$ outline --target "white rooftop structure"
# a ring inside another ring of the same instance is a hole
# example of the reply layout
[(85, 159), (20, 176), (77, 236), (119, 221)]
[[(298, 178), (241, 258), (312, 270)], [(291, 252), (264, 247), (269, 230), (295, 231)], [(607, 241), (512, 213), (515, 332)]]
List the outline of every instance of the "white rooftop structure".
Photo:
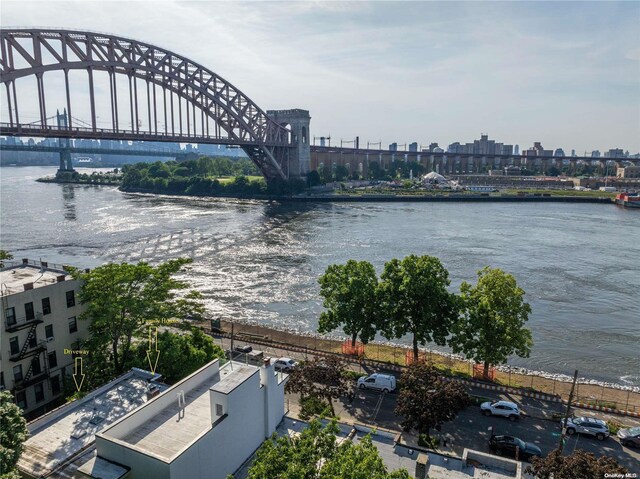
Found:
[(18, 293), (28, 289), (32, 289), (54, 284), (58, 282), (73, 279), (64, 269), (63, 265), (56, 265), (43, 262), (32, 261), (25, 259), (23, 260), (2, 260), (3, 267), (0, 273), (0, 284), (2, 284), (2, 295), (8, 295)]
[[(18, 470), (29, 477), (39, 477), (51, 475), (61, 478), (61, 472), (67, 465), (86, 453), (94, 443), (96, 433), (107, 427), (126, 414), (147, 402), (147, 393), (152, 380), (158, 379), (159, 375), (153, 375), (145, 371), (134, 369), (89, 394), (83, 398), (60, 407), (28, 424), (30, 436), (24, 444), (25, 448), (17, 464)], [(154, 383), (154, 387), (163, 387)]]
[[(222, 366), (215, 360), (178, 383), (148, 403), (134, 410), (96, 435), (97, 462), (117, 464), (131, 471), (131, 477), (155, 479), (197, 478), (222, 479), (235, 472), (274, 431), (284, 416), (284, 387), (287, 375), (275, 372), (268, 360), (262, 368), (233, 361)], [(115, 479), (123, 476), (88, 474), (90, 478)]]
[(444, 176), (439, 174), (435, 172), (430, 172), (422, 177), (423, 182), (432, 183), (445, 183), (448, 181)]

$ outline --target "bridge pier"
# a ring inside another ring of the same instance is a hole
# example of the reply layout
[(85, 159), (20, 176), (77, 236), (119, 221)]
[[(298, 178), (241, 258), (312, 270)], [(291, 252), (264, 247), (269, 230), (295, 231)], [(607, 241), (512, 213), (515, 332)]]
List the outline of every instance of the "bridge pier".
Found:
[(309, 111), (300, 109), (291, 109), (287, 110), (268, 110), (267, 115), (273, 120), (284, 127), (289, 127), (291, 131), (291, 138), (293, 146), (286, 148), (288, 157), (287, 160), (288, 167), (286, 173), (288, 178), (305, 178), (310, 170), (310, 118)]

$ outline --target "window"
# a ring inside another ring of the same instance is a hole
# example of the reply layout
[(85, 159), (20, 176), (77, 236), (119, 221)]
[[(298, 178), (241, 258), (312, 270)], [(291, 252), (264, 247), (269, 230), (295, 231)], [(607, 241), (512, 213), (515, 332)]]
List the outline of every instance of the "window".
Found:
[(75, 294), (74, 290), (72, 290), (66, 292), (66, 299), (68, 309), (70, 307), (76, 306), (75, 305)]
[(53, 329), (53, 325), (46, 325), (45, 328), (45, 335), (46, 339), (53, 338), (54, 338)]
[(3, 389), (5, 388), (4, 373), (2, 372), (0, 372), (0, 385)]
[(34, 390), (35, 394), (36, 402), (40, 402), (44, 400), (45, 397), (44, 392), (43, 384), (39, 383), (34, 386)]
[(35, 334), (29, 338), (29, 348), (33, 348), (36, 347), (37, 343), (37, 339)]
[(42, 369), (39, 357), (39, 355), (33, 359), (33, 360), (31, 364), (32, 370), (32, 376), (36, 376), (42, 373)]
[(25, 409), (27, 408), (27, 404), (25, 391), (21, 391), (21, 392), (16, 393), (16, 403), (20, 408)]
[(17, 382), (22, 381), (23, 377), (22, 372), (22, 365), (16, 365), (18, 366), (14, 366), (13, 369), (14, 381)]
[(72, 317), (68, 319), (69, 329), (69, 333), (73, 333), (77, 332), (77, 324), (76, 317)]
[(29, 320), (33, 320), (35, 317), (33, 302), (28, 302), (30, 303), (25, 303), (24, 307), (25, 311), (25, 317), (27, 321)]
[(223, 414), (223, 408), (221, 404), (216, 404), (216, 415), (218, 416), (222, 416)]
[(16, 324), (15, 310), (14, 306), (10, 308), (6, 308), (5, 311), (5, 315), (7, 323), (7, 326), (11, 326)]
[(50, 378), (52, 391), (52, 394), (55, 395), (59, 394), (61, 390), (60, 379), (60, 377), (56, 375)]
[(11, 355), (19, 354), (20, 350), (17, 336), (10, 338), (10, 351)]
[(48, 352), (48, 356), (49, 368), (52, 369), (56, 367), (57, 367), (57, 361), (56, 352), (54, 351), (49, 353)]
[(48, 297), (42, 299), (42, 309), (43, 315), (47, 315), (51, 313), (51, 311), (50, 298)]

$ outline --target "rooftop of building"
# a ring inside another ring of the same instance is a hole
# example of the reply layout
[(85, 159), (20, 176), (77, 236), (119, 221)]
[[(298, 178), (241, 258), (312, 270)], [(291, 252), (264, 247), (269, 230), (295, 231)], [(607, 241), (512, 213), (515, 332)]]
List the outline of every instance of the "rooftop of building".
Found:
[[(165, 394), (168, 398), (162, 401), (154, 401), (138, 409), (103, 431), (99, 436), (166, 462), (170, 462), (208, 431), (214, 427), (218, 418), (212, 418), (210, 395), (210, 390), (228, 394), (255, 374), (259, 373), (259, 367), (234, 361), (228, 362), (217, 369), (214, 365), (219, 365), (217, 359), (171, 387)], [(180, 406), (178, 398), (182, 393), (185, 406)], [(144, 421), (140, 421), (133, 417), (138, 414), (144, 416)]]
[[(136, 369), (132, 370), (87, 395), (83, 398), (64, 405), (44, 415), (28, 424), (30, 436), (24, 444), (25, 448), (18, 462), (18, 469), (31, 476), (38, 477), (55, 473), (60, 477), (61, 469), (89, 451), (94, 443), (96, 433), (104, 429), (126, 414), (148, 402), (147, 393), (151, 380), (157, 380), (160, 376)], [(155, 383), (161, 390), (163, 385)]]
[(2, 268), (0, 268), (0, 283), (1, 287), (0, 294), (5, 295), (9, 295), (19, 293), (31, 289), (47, 286), (59, 282), (73, 279), (71, 275), (65, 270), (63, 265), (59, 265), (35, 260), (21, 259), (23, 260), (2, 260)]

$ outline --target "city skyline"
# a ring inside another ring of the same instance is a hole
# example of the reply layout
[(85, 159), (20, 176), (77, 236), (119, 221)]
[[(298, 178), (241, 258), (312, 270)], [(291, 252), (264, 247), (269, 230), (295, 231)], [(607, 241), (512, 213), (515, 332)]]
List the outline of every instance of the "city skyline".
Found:
[(120, 15), (122, 3), (52, 2), (7, 2), (3, 6), (1, 26), (49, 26), (105, 31), (166, 47), (201, 63), (236, 85), (263, 108), (303, 108), (311, 110), (311, 136), (332, 136), (332, 144), (359, 136), (361, 145), (369, 141), (428, 144), (437, 141), (445, 149), (449, 143), (471, 141), (487, 131), (491, 138), (528, 149), (536, 140), (551, 148), (563, 148), (566, 153), (621, 148), (635, 154), (640, 148), (640, 34), (635, 26), (640, 18), (640, 4), (628, 3), (514, 4), (335, 2), (265, 3), (142, 2), (127, 4), (128, 15)]

